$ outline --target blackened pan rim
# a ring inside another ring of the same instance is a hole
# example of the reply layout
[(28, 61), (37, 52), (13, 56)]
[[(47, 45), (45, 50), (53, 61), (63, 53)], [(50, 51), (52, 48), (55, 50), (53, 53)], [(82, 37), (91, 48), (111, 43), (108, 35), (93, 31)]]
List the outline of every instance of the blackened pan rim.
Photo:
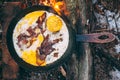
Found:
[(17, 54), (14, 48), (12, 37), (13, 37), (13, 31), (18, 21), (27, 14), (34, 11), (43, 10), (50, 12), (51, 12), (58, 15), (57, 12), (56, 12), (50, 7), (46, 6), (42, 6), (38, 5), (40, 6), (36, 5), (38, 6), (33, 6), (25, 9), (23, 10), (14, 17), (10, 23), (9, 27), (8, 27), (6, 39), (7, 39), (7, 46), (10, 53), (13, 58), (18, 64), (19, 65), (25, 69), (32, 71), (47, 71), (53, 68), (57, 67), (61, 65), (69, 59), (73, 51), (75, 46), (72, 45), (75, 45), (75, 34), (73, 28), (72, 30), (72, 25), (71, 23), (66, 16), (62, 15), (60, 15), (60, 16), (66, 24), (69, 34), (69, 42), (67, 50), (65, 52), (61, 58), (54, 62), (45, 66), (32, 66), (32, 65), (27, 63), (20, 58)]

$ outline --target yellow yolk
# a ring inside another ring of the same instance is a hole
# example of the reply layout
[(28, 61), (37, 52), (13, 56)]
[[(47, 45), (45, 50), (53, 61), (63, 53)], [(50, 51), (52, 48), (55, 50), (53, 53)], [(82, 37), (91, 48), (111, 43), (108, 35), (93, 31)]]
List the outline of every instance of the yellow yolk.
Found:
[(43, 15), (45, 11), (35, 11), (30, 13), (29, 13), (24, 17), (20, 20), (22, 21), (18, 23), (16, 27), (17, 27), (17, 32), (22, 26), (27, 24), (28, 25), (24, 27), (30, 27), (33, 23), (37, 21), (38, 17)]
[(38, 18), (38, 17), (43, 15), (44, 13), (44, 11), (34, 11), (36, 12), (32, 12), (28, 14), (24, 17), (24, 20), (29, 20), (28, 24), (30, 25), (28, 26), (32, 25), (32, 23), (36, 21)]
[[(35, 66), (40, 66), (38, 65), (43, 66), (47, 65), (46, 64), (45, 60), (40, 60), (38, 56), (37, 58), (37, 54), (38, 54), (36, 50), (24, 50), (22, 53), (22, 59), (26, 62)], [(43, 42), (44, 38), (42, 34), (39, 34), (37, 38), (38, 42), (37, 45), (34, 46), (40, 47), (42, 42)], [(34, 41), (34, 43), (35, 43), (35, 42)], [(33, 43), (33, 45), (34, 45), (34, 44)]]
[(39, 42), (38, 45), (38, 46), (41, 45), (42, 41), (43, 43), (44, 38), (42, 34), (39, 34), (37, 38)]
[(28, 14), (24, 17), (24, 19), (28, 19), (32, 17), (36, 17), (34, 16), (38, 17), (43, 15), (45, 11), (36, 11), (32, 12)]
[(62, 22), (60, 18), (54, 15), (53, 15), (49, 17), (48, 18), (47, 20), (46, 24), (47, 22), (47, 27), (49, 31), (54, 32), (56, 32), (60, 30), (62, 26)]
[(36, 62), (36, 51), (31, 50), (29, 51), (23, 51), (22, 55), (22, 59), (26, 62), (35, 66), (39, 66), (38, 65)]

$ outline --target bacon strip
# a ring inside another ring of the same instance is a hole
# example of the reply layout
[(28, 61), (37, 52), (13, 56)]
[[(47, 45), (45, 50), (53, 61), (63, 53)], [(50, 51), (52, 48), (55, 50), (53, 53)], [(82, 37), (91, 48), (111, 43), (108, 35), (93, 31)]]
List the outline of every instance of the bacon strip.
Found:
[[(41, 44), (41, 47), (39, 48), (39, 52), (40, 52), (40, 59), (45, 59), (45, 58), (43, 58), (43, 56), (41, 56), (41, 55), (46, 55), (46, 56), (48, 55), (56, 49), (52, 47), (54, 44), (58, 43), (59, 41), (62, 41), (61, 39), (63, 38), (56, 39), (52, 41), (49, 41), (49, 35), (46, 36), (42, 44)], [(45, 57), (45, 56), (44, 57)]]
[[(40, 29), (42, 34), (47, 30), (43, 30), (42, 25), (46, 18), (46, 12), (41, 16), (39, 17), (37, 21), (38, 25), (35, 27), (34, 28), (30, 27), (26, 30), (29, 34), (30, 35), (28, 35), (24, 33), (21, 34), (17, 37), (18, 41), (17, 45), (20, 47), (23, 45), (25, 45), (29, 42), (30, 42), (30, 46), (29, 44), (27, 48), (28, 48), (33, 44), (31, 42), (33, 38), (35, 38), (40, 34), (35, 32), (36, 29)], [(28, 38), (32, 39), (28, 41)], [(22, 41), (22, 45), (21, 43)]]
[(46, 18), (46, 12), (41, 16), (40, 16), (36, 22), (37, 24), (38, 22), (38, 27), (42, 30), (43, 30), (42, 25)]

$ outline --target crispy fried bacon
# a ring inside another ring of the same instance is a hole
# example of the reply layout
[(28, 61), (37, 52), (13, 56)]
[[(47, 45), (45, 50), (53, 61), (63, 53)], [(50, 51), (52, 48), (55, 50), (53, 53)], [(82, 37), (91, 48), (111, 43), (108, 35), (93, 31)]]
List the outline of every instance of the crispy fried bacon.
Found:
[(38, 26), (42, 31), (42, 28), (43, 30), (42, 25), (46, 18), (46, 12), (41, 16), (40, 16), (36, 22), (37, 24), (38, 22)]
[(39, 50), (40, 54), (42, 54), (49, 55), (52, 51), (56, 50), (51, 46), (55, 44), (50, 41), (49, 40), (49, 35), (47, 35), (44, 40), (42, 44), (41, 45), (40, 49)]
[(34, 28), (33, 30), (32, 27), (29, 27), (27, 30), (31, 37), (36, 35)]
[(54, 53), (54, 57), (58, 57), (58, 54), (60, 53)]
[(21, 42), (23, 44), (27, 44), (28, 42), (27, 38), (31, 37), (29, 36), (24, 33), (20, 34), (17, 38), (18, 40), (17, 44), (20, 48), (21, 46)]
[(23, 40), (27, 40), (25, 39), (31, 36), (29, 36), (24, 33), (20, 34), (17, 38), (18, 39), (18, 43)]
[[(43, 56), (42, 55), (46, 55), (46, 56), (48, 55), (56, 49), (52, 47), (54, 44), (58, 43), (59, 41), (62, 41), (62, 38), (56, 39), (52, 41), (49, 40), (49, 34), (45, 38), (42, 44), (41, 44), (41, 47), (39, 48), (39, 52), (40, 52), (40, 59), (43, 59)], [(44, 58), (44, 59), (46, 59)], [(45, 56), (44, 56), (45, 57)]]
[[(30, 45), (27, 46), (27, 48), (31, 46), (33, 44), (31, 42), (33, 38), (37, 37), (37, 36), (40, 34), (35, 32), (36, 29), (40, 29), (40, 30), (42, 34), (47, 30), (43, 30), (42, 25), (46, 18), (46, 12), (41, 16), (39, 17), (36, 23), (38, 23), (38, 25), (33, 28), (31, 26), (26, 30), (29, 34), (30, 35), (23, 33), (21, 34), (17, 37), (18, 41), (17, 45), (20, 47), (22, 46), (22, 44), (26, 44), (29, 42), (30, 42)], [(32, 39), (28, 41), (27, 39), (29, 38)], [(21, 45), (21, 41), (22, 43)]]

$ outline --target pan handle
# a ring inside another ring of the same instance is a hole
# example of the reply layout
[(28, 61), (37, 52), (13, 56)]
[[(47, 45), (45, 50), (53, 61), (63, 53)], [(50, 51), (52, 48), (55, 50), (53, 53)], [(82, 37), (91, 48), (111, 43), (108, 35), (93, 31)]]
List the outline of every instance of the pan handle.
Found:
[(115, 35), (111, 33), (107, 32), (103, 32), (101, 33), (94, 33), (88, 34), (76, 35), (76, 41), (80, 42), (84, 42), (97, 43), (108, 43), (113, 41), (114, 39), (115, 41)]

